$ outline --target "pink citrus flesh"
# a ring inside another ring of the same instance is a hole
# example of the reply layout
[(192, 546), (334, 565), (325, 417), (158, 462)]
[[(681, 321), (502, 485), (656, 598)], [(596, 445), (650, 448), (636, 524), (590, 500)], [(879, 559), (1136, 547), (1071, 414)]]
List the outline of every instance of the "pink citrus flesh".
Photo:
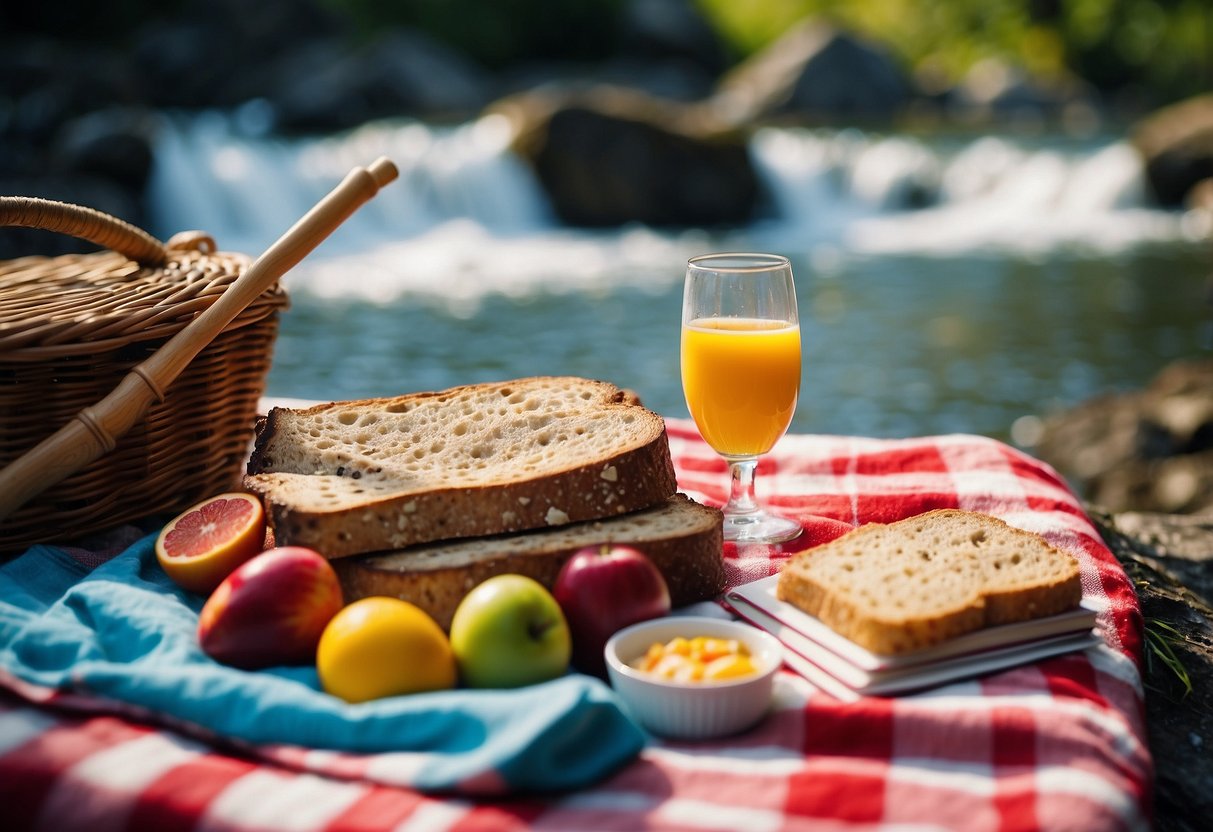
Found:
[(264, 512), (260, 501), (252, 495), (241, 493), (226, 493), (208, 499), (187, 510), (166, 525), (157, 539), (155, 548), (158, 560), (165, 572), (181, 588), (200, 594), (209, 594), (237, 567), (263, 550), (266, 534)]

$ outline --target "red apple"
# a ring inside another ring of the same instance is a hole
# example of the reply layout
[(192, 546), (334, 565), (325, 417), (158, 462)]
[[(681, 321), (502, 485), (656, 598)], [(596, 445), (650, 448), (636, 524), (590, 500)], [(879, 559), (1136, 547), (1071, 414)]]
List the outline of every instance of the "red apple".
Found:
[(266, 551), (241, 565), (222, 582), (208, 599), (199, 615), (198, 636), (203, 651), (219, 662), (244, 669), (255, 669), (277, 665), (306, 664), (315, 661), (317, 644), (326, 625), (343, 606), (342, 591), (334, 570), (324, 557), (312, 550), (301, 547), (282, 547)]
[(553, 594), (563, 611), (570, 628), (573, 644), (572, 662), (575, 667), (584, 672), (604, 677), (606, 671), (603, 652), (607, 640), (621, 628), (641, 621), (666, 615), (670, 609), (670, 598), (667, 585), (661, 573), (647, 556), (635, 548), (618, 544), (604, 544), (580, 549), (564, 564), (554, 584)]

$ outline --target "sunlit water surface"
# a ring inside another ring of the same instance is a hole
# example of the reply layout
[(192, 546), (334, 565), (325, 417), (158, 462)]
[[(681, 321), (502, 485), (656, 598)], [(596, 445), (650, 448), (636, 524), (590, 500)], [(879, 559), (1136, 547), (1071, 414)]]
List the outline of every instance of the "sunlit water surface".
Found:
[(534, 179), (506, 149), (508, 129), (492, 118), (444, 129), (415, 124), (375, 125), (338, 137), (291, 142), (243, 136), (234, 117), (209, 116), (167, 126), (158, 150), (154, 195), (162, 235), (188, 227), (209, 230), (224, 248), (258, 254), (355, 165), (386, 153), (401, 167), (401, 176), (286, 278), (293, 307), (284, 315), (267, 392), (275, 396), (328, 399), (380, 396), (537, 374), (571, 374), (602, 378), (636, 390), (650, 407), (668, 416), (686, 416), (679, 379), (678, 344), (683, 267), (688, 256), (713, 250), (765, 249), (790, 255), (797, 279), (804, 350), (803, 384), (794, 431), (885, 436), (964, 432), (1010, 437), (1017, 420), (1105, 392), (1141, 386), (1167, 361), (1211, 352), (1210, 247), (1207, 217), (1145, 207), (1138, 159), (1122, 140), (1020, 141), (999, 138), (922, 140), (842, 131), (764, 130), (754, 137), (751, 152), (771, 197), (763, 216), (750, 227), (726, 233), (662, 232), (636, 226), (609, 233), (572, 231), (553, 222)]

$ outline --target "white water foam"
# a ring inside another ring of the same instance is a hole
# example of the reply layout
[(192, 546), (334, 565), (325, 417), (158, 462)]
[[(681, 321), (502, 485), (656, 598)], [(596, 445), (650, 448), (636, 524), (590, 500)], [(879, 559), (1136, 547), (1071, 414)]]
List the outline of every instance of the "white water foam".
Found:
[(158, 229), (204, 228), (227, 248), (264, 249), (353, 169), (386, 155), (397, 165), (401, 176), (346, 222), (328, 245), (331, 252), (342, 254), (421, 235), (452, 219), (466, 219), (505, 237), (549, 229), (553, 226), (543, 193), (523, 163), (507, 150), (511, 131), (504, 117), (490, 116), (455, 127), (434, 127), (416, 123), (375, 123), (339, 136), (297, 140), (240, 135), (228, 116), (210, 113), (191, 119), (166, 122), (158, 138), (150, 195)]
[(639, 226), (607, 234), (549, 231), (522, 236), (500, 235), (471, 220), (450, 220), (410, 239), (381, 242), (361, 252), (304, 261), (289, 277), (288, 284), (292, 291), (303, 290), (323, 298), (349, 298), (353, 296), (379, 303), (388, 303), (402, 296), (441, 299), (453, 314), (470, 314), (481, 297), (490, 292), (519, 297), (539, 292), (593, 291), (623, 285), (652, 285), (658, 281), (682, 280), (686, 259), (708, 245), (697, 233), (672, 238)]
[(402, 174), (287, 277), (288, 287), (326, 297), (359, 297), (384, 304), (404, 295), (441, 298), (459, 308), (489, 293), (524, 295), (537, 291), (592, 291), (628, 282), (679, 281), (686, 257), (709, 249), (761, 248), (809, 258), (814, 263), (849, 254), (950, 256), (988, 252), (1033, 257), (1060, 251), (1106, 255), (1151, 242), (1181, 241), (1210, 236), (1209, 219), (1146, 207), (1142, 163), (1130, 145), (1117, 139), (1080, 148), (1028, 147), (1006, 138), (983, 137), (954, 148), (909, 137), (872, 135), (853, 130), (765, 128), (754, 133), (750, 153), (772, 204), (767, 217), (733, 233), (666, 232), (635, 226), (609, 232), (569, 230), (556, 224), (534, 175), (509, 151), (510, 129), (503, 117), (488, 116), (449, 128), (412, 122), (372, 124), (342, 135), (306, 140), (243, 135), (230, 115), (208, 114), (166, 123), (158, 142), (150, 196), (158, 234), (199, 227), (211, 233), (222, 248), (259, 254), (354, 167), (386, 154)]
[(1181, 213), (1148, 208), (1141, 158), (1126, 141), (1113, 141), (1075, 151), (1023, 148), (1006, 138), (981, 137), (951, 155), (935, 152), (918, 140), (903, 138), (871, 138), (852, 132), (765, 130), (758, 133), (752, 145), (755, 160), (775, 201), (779, 222), (771, 237), (792, 233), (788, 226), (810, 229), (809, 240), (834, 242), (845, 250), (868, 254), (910, 254), (948, 256), (995, 251), (1003, 254), (1032, 256), (1059, 250), (1106, 255), (1146, 243), (1178, 241), (1209, 233), (1207, 226)]

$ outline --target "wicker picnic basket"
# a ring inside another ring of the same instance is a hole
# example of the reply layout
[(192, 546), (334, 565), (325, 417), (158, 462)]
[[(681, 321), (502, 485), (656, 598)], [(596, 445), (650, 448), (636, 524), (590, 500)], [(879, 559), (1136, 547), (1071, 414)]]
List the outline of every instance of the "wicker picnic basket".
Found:
[[(64, 233), (98, 244), (109, 251), (54, 257), (33, 256), (0, 262), (0, 470), (10, 464), (81, 412), (109, 394), (124, 377), (215, 301), (251, 262), (245, 255), (215, 251), (215, 242), (202, 232), (185, 232), (164, 244), (138, 228), (92, 209), (37, 199), (0, 196), (0, 226), (24, 226)], [(29, 501), (0, 522), (0, 554), (11, 555), (37, 542), (65, 541), (153, 514), (177, 511), (238, 484), (273, 351), (280, 311), (288, 305), (285, 292), (277, 284), (265, 291), (203, 349), (113, 450)]]

